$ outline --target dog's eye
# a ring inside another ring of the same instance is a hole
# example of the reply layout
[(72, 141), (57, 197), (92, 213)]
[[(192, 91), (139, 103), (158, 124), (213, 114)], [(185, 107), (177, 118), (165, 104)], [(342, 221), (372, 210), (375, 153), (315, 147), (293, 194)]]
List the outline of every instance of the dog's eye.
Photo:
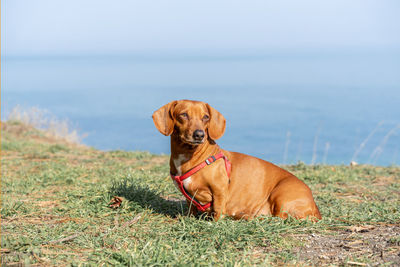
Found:
[(185, 119), (188, 119), (189, 117), (187, 113), (181, 113), (180, 116), (181, 117)]
[(208, 115), (204, 115), (203, 118), (204, 121), (208, 121), (209, 120), (209, 116)]

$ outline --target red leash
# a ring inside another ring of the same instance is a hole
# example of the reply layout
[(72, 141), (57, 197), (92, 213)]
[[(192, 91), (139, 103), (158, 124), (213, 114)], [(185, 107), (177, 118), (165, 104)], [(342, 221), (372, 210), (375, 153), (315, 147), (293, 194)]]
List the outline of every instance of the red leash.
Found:
[(180, 176), (176, 176), (171, 174), (171, 178), (175, 181), (176, 181), (180, 190), (187, 200), (194, 204), (199, 211), (203, 212), (210, 207), (211, 207), (212, 203), (213, 202), (210, 202), (204, 205), (200, 204), (195, 198), (188, 193), (184, 187), (183, 182), (186, 179), (200, 170), (206, 166), (211, 164), (217, 160), (223, 158), (225, 162), (225, 167), (229, 178), (230, 176), (231, 168), (231, 164), (227, 157), (221, 151), (215, 155), (210, 157), (184, 174)]

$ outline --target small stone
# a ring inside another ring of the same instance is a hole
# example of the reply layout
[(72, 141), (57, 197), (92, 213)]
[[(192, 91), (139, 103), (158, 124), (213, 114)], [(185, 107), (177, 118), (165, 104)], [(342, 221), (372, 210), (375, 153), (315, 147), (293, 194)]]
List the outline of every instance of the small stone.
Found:
[(322, 259), (329, 260), (329, 257), (325, 255), (319, 255), (319, 258)]

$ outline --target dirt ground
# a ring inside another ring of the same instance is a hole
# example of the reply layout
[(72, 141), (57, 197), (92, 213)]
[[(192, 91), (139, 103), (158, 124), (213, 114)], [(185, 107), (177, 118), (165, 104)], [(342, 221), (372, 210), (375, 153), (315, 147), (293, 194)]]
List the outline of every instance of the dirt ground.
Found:
[[(335, 231), (330, 235), (310, 234), (299, 235), (295, 237), (305, 243), (304, 247), (296, 250), (301, 260), (318, 265), (341, 265), (364, 266), (369, 266), (386, 265), (390, 263), (390, 266), (400, 266), (400, 225), (366, 225), (362, 226), (354, 226), (344, 230)], [(355, 258), (368, 258), (369, 264), (350, 260)]]

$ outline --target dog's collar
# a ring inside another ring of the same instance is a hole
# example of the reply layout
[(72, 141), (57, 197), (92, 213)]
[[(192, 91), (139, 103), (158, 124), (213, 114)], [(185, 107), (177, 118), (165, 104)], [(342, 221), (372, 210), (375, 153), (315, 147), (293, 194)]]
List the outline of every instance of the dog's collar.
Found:
[(211, 207), (212, 203), (213, 202), (210, 202), (204, 205), (200, 204), (200, 202), (195, 199), (195, 197), (190, 195), (184, 187), (183, 182), (183, 181), (199, 171), (200, 170), (206, 166), (211, 164), (217, 160), (223, 158), (225, 162), (225, 168), (227, 172), (228, 178), (230, 177), (231, 168), (231, 164), (227, 157), (221, 151), (215, 155), (210, 157), (184, 174), (180, 176), (175, 175), (171, 174), (171, 178), (175, 181), (177, 182), (178, 187), (187, 200), (191, 202), (199, 211), (203, 212), (207, 209)]

